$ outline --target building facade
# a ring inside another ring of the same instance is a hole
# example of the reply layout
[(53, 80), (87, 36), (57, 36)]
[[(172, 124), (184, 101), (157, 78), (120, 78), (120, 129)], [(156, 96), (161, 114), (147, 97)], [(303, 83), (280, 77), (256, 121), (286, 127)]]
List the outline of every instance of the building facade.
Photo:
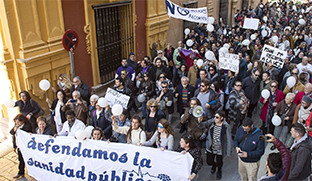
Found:
[[(0, 31), (1, 35), (0, 48), (0, 82), (4, 89), (0, 93), (4, 96), (0, 97), (2, 125), (8, 125), (18, 110), (14, 109), (7, 109), (6, 104), (10, 99), (19, 100), (18, 93), (23, 90), (28, 90), (33, 99), (38, 102), (48, 115), (49, 111), (46, 101), (45, 92), (39, 88), (39, 81), (43, 79), (49, 80), (52, 86), (56, 88), (59, 74), (64, 73), (71, 77), (69, 52), (64, 49), (62, 43), (62, 38), (65, 31), (70, 29), (77, 32), (79, 41), (78, 45), (74, 51), (74, 62), (75, 73), (81, 77), (82, 81), (95, 88), (100, 87), (113, 80), (116, 69), (120, 64), (121, 58), (127, 58), (130, 52), (135, 52), (137, 60), (142, 60), (145, 55), (150, 56), (150, 51), (154, 42), (158, 43), (158, 49), (164, 49), (168, 41), (175, 46), (177, 41), (183, 38), (183, 31), (185, 27), (189, 26), (188, 22), (167, 17), (165, 0), (48, 0), (0, 0)], [(254, 6), (257, 0), (171, 0), (176, 4), (186, 7), (207, 7), (209, 16), (213, 16), (218, 21), (220, 15), (228, 24), (232, 24), (232, 18), (235, 11), (249, 5)], [(50, 88), (46, 95), (51, 99), (55, 98), (54, 94)], [(0, 132), (0, 137), (5, 134)]]

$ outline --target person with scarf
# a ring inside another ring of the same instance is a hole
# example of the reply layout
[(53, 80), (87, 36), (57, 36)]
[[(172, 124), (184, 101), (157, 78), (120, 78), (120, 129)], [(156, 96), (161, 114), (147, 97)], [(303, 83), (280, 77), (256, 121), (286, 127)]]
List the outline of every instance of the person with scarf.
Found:
[(260, 102), (261, 103), (264, 105), (261, 111), (260, 118), (262, 119), (263, 123), (261, 129), (264, 133), (268, 133), (273, 134), (274, 130), (274, 126), (271, 122), (274, 112), (274, 110), (281, 100), (282, 101), (285, 97), (283, 93), (283, 92), (277, 89), (278, 85), (278, 82), (274, 80), (273, 80), (270, 85), (270, 90), (269, 88), (270, 96), (268, 99), (263, 99), (265, 98), (261, 97)]
[(312, 110), (312, 98), (308, 96), (304, 96), (302, 99), (301, 104), (297, 105), (293, 121), (293, 124), (298, 122), (298, 123), (302, 124), (306, 124), (305, 123), (309, 116)]

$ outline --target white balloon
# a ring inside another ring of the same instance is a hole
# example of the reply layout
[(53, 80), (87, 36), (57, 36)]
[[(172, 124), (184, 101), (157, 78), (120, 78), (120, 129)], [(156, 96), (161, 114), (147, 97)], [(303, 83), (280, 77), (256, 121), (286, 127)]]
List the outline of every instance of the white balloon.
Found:
[(276, 115), (275, 114), (272, 118), (272, 120), (271, 120), (273, 125), (276, 126), (280, 126), (281, 122), (282, 122), (280, 117)]
[(225, 35), (227, 34), (227, 30), (225, 28), (223, 31), (224, 36)]
[(230, 47), (231, 46), (227, 43), (226, 42), (223, 46), (224, 48), (229, 49)]
[(215, 20), (214, 17), (208, 17), (208, 24), (213, 24)]
[(253, 34), (250, 36), (251, 40), (255, 40), (256, 38), (256, 36), (257, 35)]
[(264, 23), (265, 22), (269, 19), (265, 16), (263, 18)]
[(92, 135), (91, 136), (92, 132), (92, 129), (93, 131), (94, 127), (90, 125), (91, 126), (87, 126), (84, 130), (84, 137), (89, 139)]
[(228, 49), (224, 48), (226, 47), (221, 47), (218, 52), (219, 52), (219, 55), (224, 56), (224, 54), (228, 53)]
[(103, 107), (103, 108), (108, 106), (108, 100), (107, 102), (106, 98), (102, 97), (100, 98), (99, 98), (97, 103), (98, 103), (99, 106)]
[(122, 105), (118, 104), (114, 104), (112, 108), (112, 114), (115, 116), (119, 116), (121, 113), (122, 115), (123, 109)]
[(244, 39), (246, 40), (243, 40), (242, 44), (245, 46), (247, 46), (251, 43), (250, 42), (248, 39)]
[(207, 30), (210, 32), (214, 31), (214, 26), (210, 24), (207, 25)]
[(190, 29), (188, 28), (187, 27), (184, 31), (185, 35), (188, 35), (190, 33)]
[(266, 30), (262, 30), (261, 33), (262, 36), (265, 37), (267, 36), (268, 32)]
[(287, 85), (290, 89), (291, 88), (296, 84), (296, 80), (295, 77), (291, 76), (287, 79), (286, 83), (287, 81)]
[(78, 140), (84, 140), (82, 139), (86, 138), (84, 132), (84, 130), (80, 129), (82, 130), (77, 130), (75, 133), (75, 138)]
[(190, 47), (195, 43), (190, 39), (189, 38), (186, 42), (186, 45)]
[(272, 41), (275, 43), (279, 42), (278, 41), (278, 37), (276, 35), (272, 37)]
[(288, 26), (284, 28), (284, 32), (287, 30), (289, 30), (290, 32), (291, 28), (292, 27)]
[(304, 19), (300, 19), (299, 22), (302, 26), (303, 25), (306, 23)]
[(136, 87), (139, 88), (141, 82), (142, 81), (138, 80), (136, 82)]
[(261, 96), (265, 99), (268, 99), (270, 97), (270, 93), (269, 90), (265, 89), (261, 92)]
[(295, 5), (293, 5), (292, 9), (295, 11), (297, 11), (297, 9)]
[(145, 101), (145, 96), (143, 94), (139, 94), (137, 98), (137, 100), (141, 103)]
[(48, 80), (44, 79), (42, 79), (39, 83), (40, 90), (41, 88), (43, 91), (47, 91), (50, 87), (50, 82)]
[(198, 67), (201, 67), (204, 63), (202, 59), (198, 59), (196, 64), (197, 64)]
[(8, 108), (14, 108), (15, 104), (15, 101), (11, 99), (7, 100), (4, 102), (4, 105)]
[(211, 60), (216, 60), (215, 55), (212, 51), (208, 50), (205, 54), (205, 56), (208, 60), (213, 61)]

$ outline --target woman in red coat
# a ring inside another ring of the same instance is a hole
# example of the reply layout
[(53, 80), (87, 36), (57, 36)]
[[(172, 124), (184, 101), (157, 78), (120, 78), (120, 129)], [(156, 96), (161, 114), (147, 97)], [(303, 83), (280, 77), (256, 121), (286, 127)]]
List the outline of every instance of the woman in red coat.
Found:
[(264, 105), (261, 111), (260, 118), (262, 119), (263, 123), (261, 129), (263, 132), (264, 133), (269, 133), (273, 134), (274, 130), (274, 126), (271, 122), (271, 118), (273, 117), (274, 111), (274, 110), (280, 101), (282, 101), (285, 97), (282, 91), (281, 91), (277, 89), (278, 85), (278, 82), (274, 80), (274, 81), (271, 82), (269, 92), (270, 90), (270, 97), (267, 99), (265, 99), (262, 97), (261, 96), (260, 103), (264, 104)]

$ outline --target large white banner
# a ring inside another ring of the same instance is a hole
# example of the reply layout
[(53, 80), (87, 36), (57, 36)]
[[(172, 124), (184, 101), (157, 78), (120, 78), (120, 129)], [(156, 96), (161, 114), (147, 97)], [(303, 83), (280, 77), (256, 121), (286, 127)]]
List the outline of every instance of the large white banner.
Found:
[(258, 28), (259, 23), (259, 19), (253, 18), (246, 18), (245, 17), (244, 22), (243, 28), (246, 29), (250, 29), (257, 30)]
[(207, 24), (208, 22), (208, 16), (207, 9), (206, 7), (200, 8), (187, 8), (181, 7), (175, 4), (168, 0), (165, 0), (167, 12), (169, 17), (177, 18), (178, 19), (182, 19), (188, 21)]
[(127, 109), (127, 106), (130, 99), (130, 96), (120, 93), (113, 89), (109, 88), (108, 88), (106, 92), (106, 93), (105, 97), (111, 107), (115, 104), (119, 104), (123, 106), (123, 108)]
[(61, 137), (51, 138), (45, 135), (30, 134), (21, 130), (17, 130), (17, 143), (22, 153), (29, 175), (40, 181), (54, 181), (77, 180), (100, 181), (105, 180), (116, 181), (185, 181), (190, 175), (193, 159), (189, 153), (185, 154), (171, 151), (163, 151), (148, 147), (117, 143), (108, 143), (103, 141), (89, 140), (80, 141), (70, 137)]
[(219, 53), (219, 64), (220, 68), (227, 70), (230, 70), (234, 72), (239, 72), (239, 56), (237, 54), (225, 53), (226, 54), (221, 53), (220, 55)]
[(272, 63), (274, 67), (281, 68), (283, 67), (284, 61), (287, 56), (287, 52), (273, 47), (268, 45), (264, 45), (260, 59), (262, 62), (267, 63), (271, 62)]

